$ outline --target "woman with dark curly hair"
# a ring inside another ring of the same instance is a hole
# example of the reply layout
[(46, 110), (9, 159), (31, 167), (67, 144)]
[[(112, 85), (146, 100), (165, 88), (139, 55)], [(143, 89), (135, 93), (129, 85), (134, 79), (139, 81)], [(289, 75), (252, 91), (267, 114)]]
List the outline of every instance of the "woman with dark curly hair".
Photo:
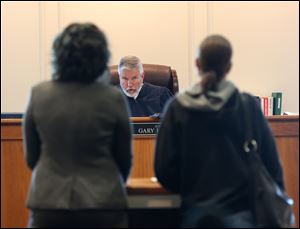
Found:
[(54, 69), (53, 80), (41, 83), (33, 87), (29, 103), (24, 117), (23, 126), (25, 155), (28, 166), (32, 169), (32, 176), (27, 205), (30, 211), (29, 227), (81, 227), (127, 227), (127, 219), (126, 210), (127, 206), (125, 184), (130, 171), (132, 155), (131, 150), (131, 132), (129, 122), (128, 106), (121, 92), (109, 85), (109, 76), (107, 68), (109, 53), (105, 36), (95, 25), (89, 23), (83, 24), (70, 24), (55, 40), (53, 46), (53, 61)]

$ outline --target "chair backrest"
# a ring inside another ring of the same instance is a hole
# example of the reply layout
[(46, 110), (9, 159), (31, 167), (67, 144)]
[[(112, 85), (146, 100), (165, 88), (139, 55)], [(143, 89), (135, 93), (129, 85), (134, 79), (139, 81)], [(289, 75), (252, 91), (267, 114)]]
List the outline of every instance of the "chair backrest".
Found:
[[(177, 74), (175, 70), (171, 69), (171, 67), (163, 65), (149, 64), (143, 64), (144, 74), (144, 81), (152, 84), (155, 85), (167, 87), (173, 94), (177, 93), (179, 89)], [(114, 65), (110, 67), (111, 79), (111, 83), (114, 85), (118, 85), (119, 83), (118, 65)]]

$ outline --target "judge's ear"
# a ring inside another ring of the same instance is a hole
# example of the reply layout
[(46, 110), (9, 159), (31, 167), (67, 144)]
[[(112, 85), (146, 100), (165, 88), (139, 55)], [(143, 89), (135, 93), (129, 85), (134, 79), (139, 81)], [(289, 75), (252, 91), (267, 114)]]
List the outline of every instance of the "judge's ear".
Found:
[(142, 80), (144, 83), (144, 71), (141, 75)]

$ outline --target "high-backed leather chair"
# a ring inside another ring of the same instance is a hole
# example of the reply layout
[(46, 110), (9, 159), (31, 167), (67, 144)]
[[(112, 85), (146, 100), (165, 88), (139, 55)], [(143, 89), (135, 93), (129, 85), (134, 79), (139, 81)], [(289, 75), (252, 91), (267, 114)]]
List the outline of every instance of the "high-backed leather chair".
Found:
[[(163, 65), (149, 64), (143, 64), (144, 74), (144, 81), (152, 84), (155, 85), (167, 87), (173, 94), (177, 93), (179, 89), (177, 74), (175, 70), (168, 66)], [(119, 83), (118, 66), (116, 65), (112, 65), (114, 66), (110, 66), (111, 79), (111, 83), (114, 85), (118, 85)]]

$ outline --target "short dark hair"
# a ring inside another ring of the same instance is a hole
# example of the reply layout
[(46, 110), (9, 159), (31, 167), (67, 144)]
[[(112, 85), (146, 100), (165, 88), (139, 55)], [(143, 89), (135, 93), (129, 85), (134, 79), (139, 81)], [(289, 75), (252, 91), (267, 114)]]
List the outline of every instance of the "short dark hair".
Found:
[(58, 35), (53, 44), (53, 66), (54, 68), (53, 79), (63, 81), (68, 81), (91, 82), (100, 76), (106, 70), (110, 54), (106, 38), (103, 32), (95, 25), (91, 23), (74, 23), (66, 27), (62, 33)]

